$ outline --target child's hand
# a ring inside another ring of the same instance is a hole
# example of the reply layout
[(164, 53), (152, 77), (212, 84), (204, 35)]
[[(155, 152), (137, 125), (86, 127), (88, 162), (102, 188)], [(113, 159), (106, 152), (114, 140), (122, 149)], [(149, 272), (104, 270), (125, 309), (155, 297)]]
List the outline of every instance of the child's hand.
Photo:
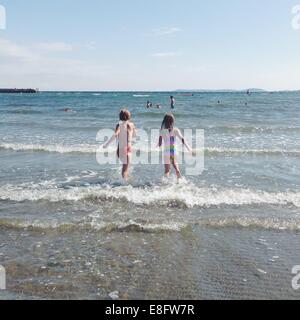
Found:
[(107, 149), (108, 147), (107, 143), (106, 145), (105, 143), (103, 146), (103, 149)]

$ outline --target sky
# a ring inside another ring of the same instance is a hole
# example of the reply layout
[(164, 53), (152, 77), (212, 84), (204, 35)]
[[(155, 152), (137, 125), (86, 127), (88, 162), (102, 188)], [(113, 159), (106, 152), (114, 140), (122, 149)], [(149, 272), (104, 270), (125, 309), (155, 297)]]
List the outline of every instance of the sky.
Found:
[(31, 87), (43, 90), (156, 91), (164, 91), (180, 89), (233, 89), (260, 88), (268, 90), (300, 90), (300, 29), (292, 28), (292, 21), (298, 17), (291, 12), (293, 7), (300, 4), (300, 0), (183, 0), (44, 0), (0, 0), (0, 5), (6, 9), (6, 30), (0, 30), (0, 87)]

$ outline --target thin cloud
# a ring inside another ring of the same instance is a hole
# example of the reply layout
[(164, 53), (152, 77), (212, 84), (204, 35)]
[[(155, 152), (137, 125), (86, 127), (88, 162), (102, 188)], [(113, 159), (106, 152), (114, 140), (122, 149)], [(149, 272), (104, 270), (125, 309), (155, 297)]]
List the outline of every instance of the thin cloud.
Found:
[(92, 41), (82, 46), (82, 48), (86, 49), (90, 51), (92, 51), (96, 50), (97, 46), (97, 43), (94, 41)]
[(61, 42), (55, 42), (51, 43), (39, 43), (34, 46), (39, 50), (53, 52), (68, 52), (73, 51), (73, 46), (67, 43)]
[(91, 41), (85, 44), (71, 44), (63, 42), (38, 43), (33, 46), (33, 48), (46, 53), (59, 53), (75, 51), (81, 50), (81, 49), (90, 51), (95, 50), (97, 45), (95, 41)]
[(25, 46), (21, 46), (10, 41), (6, 39), (1, 39), (0, 37), (0, 56), (1, 58), (0, 63), (2, 63), (6, 60), (3, 59), (7, 59), (9, 61), (30, 61), (38, 58), (38, 54), (37, 53), (32, 51), (29, 47)]
[(154, 58), (164, 58), (175, 57), (181, 55), (181, 53), (179, 52), (157, 52), (159, 53), (154, 53), (150, 55)]
[(74, 58), (65, 58), (58, 56), (51, 50), (43, 50), (39, 49), (39, 43), (26, 45), (13, 42), (9, 40), (0, 38), (0, 65), (1, 73), (0, 86), (23, 87), (24, 85), (28, 86), (52, 89), (58, 88), (63, 89), (79, 86), (84, 89), (89, 79), (91, 83), (104, 83), (105, 80), (111, 67), (87, 61)]
[(174, 34), (181, 32), (182, 32), (182, 29), (178, 27), (163, 27), (161, 28), (153, 29), (152, 31), (152, 35), (157, 36), (164, 36)]

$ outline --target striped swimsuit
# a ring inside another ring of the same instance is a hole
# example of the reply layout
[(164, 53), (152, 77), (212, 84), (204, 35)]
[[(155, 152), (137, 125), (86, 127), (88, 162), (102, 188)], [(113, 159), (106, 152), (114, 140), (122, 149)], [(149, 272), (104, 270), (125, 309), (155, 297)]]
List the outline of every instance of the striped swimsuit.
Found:
[(165, 164), (169, 164), (173, 163), (176, 159), (176, 137), (177, 129), (170, 129), (172, 130), (166, 129), (162, 129), (160, 133), (164, 143), (164, 158)]

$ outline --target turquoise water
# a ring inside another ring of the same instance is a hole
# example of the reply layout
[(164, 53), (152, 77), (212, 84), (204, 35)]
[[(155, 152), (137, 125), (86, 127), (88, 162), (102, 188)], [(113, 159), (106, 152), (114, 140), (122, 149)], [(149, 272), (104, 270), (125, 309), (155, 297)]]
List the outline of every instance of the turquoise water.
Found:
[[(86, 93), (82, 92), (68, 93), (51, 92), (34, 95), (0, 95), (0, 264), (7, 268), (8, 290), (0, 294), (5, 298), (107, 298), (110, 292), (118, 291), (120, 298), (300, 298), (291, 287), (291, 268), (300, 263), (299, 237), (300, 223), (300, 138), (300, 93), (253, 93), (250, 97), (243, 93), (196, 93), (192, 97), (179, 93)], [(132, 165), (130, 184), (124, 185), (120, 179), (120, 168), (116, 165), (98, 165), (95, 154), (97, 131), (106, 128), (115, 129), (120, 108), (127, 107), (132, 113), (133, 121), (139, 129), (158, 129), (165, 113), (170, 111), (169, 98), (171, 94), (176, 98), (175, 118), (180, 129), (205, 129), (205, 171), (199, 175), (187, 176), (179, 184), (174, 177), (167, 181), (162, 180), (163, 165)], [(146, 110), (147, 99), (163, 106), (162, 110)], [(73, 112), (64, 112), (64, 108), (70, 108)]]

